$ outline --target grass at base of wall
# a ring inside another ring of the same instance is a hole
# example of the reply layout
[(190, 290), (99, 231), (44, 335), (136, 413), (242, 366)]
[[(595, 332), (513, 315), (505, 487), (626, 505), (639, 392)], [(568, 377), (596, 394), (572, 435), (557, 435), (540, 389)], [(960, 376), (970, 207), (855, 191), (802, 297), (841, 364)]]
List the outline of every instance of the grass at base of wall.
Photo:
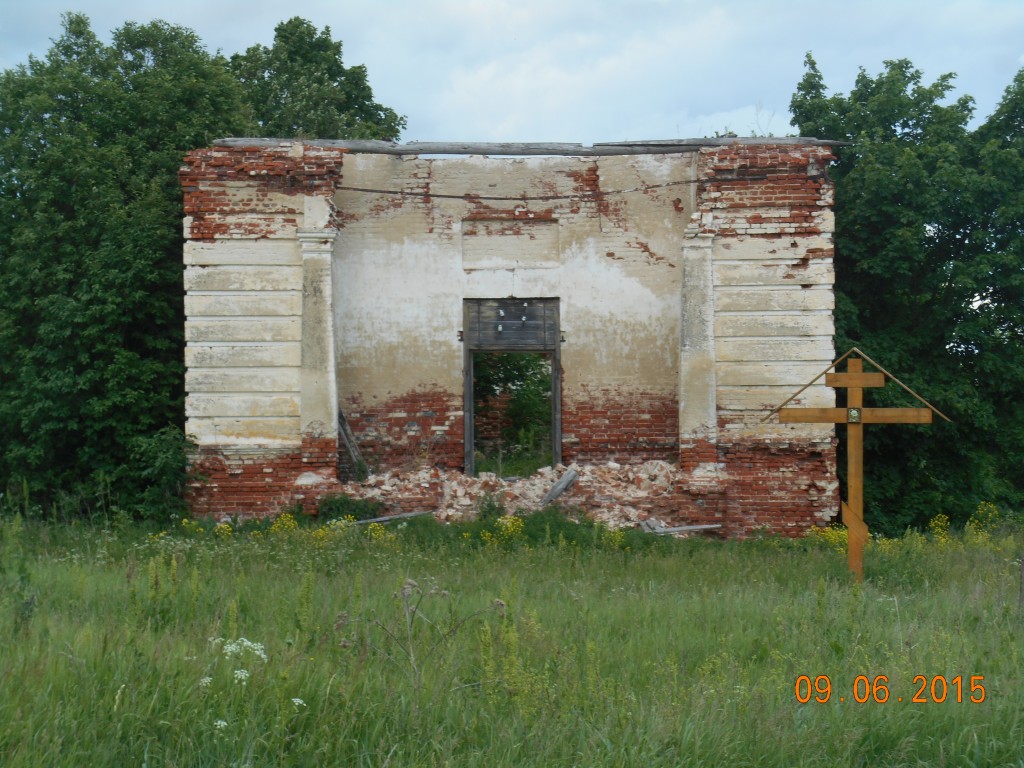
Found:
[(1024, 744), (1019, 538), (1013, 531), (913, 534), (869, 545), (864, 585), (852, 584), (846, 574), (840, 531), (803, 540), (641, 541), (595, 525), (567, 537), (557, 521), (504, 517), (456, 529), (420, 520), (391, 526), (337, 523), (307, 528), (286, 517), (246, 533), (224, 524), (207, 529), (189, 520), (165, 532), (23, 523), (16, 517), (0, 521), (0, 666), (4, 671), (4, 694), (0, 699), (0, 762), (5, 766), (237, 765), (456, 766), (653, 766), (1018, 765)]

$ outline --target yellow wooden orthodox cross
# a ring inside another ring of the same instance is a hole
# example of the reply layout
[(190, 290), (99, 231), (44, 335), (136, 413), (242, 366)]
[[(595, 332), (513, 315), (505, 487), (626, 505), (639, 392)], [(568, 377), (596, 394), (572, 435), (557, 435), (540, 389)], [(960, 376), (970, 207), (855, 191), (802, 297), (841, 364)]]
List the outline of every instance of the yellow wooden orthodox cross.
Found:
[[(855, 347), (834, 362), (813, 380), (770, 413), (764, 420), (778, 412), (780, 423), (814, 423), (845, 424), (847, 428), (847, 502), (841, 502), (842, 521), (848, 530), (848, 568), (855, 576), (858, 582), (863, 580), (863, 554), (869, 531), (863, 519), (863, 424), (931, 424), (933, 412), (949, 422), (949, 419), (866, 355)], [(819, 379), (822, 375), (826, 376), (826, 386), (847, 389), (847, 408), (789, 408), (783, 407)], [(863, 389), (885, 386), (887, 376), (924, 404), (926, 408), (863, 408)], [(866, 360), (881, 372), (863, 372), (862, 359)], [(847, 372), (830, 372), (847, 359)]]

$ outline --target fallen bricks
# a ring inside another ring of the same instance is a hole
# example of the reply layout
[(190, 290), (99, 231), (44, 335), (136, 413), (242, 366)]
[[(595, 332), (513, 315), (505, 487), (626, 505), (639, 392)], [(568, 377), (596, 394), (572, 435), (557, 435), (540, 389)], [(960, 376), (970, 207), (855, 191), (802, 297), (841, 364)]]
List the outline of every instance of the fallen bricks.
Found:
[(724, 496), (724, 478), (713, 472), (694, 478), (665, 461), (649, 461), (638, 465), (602, 464), (546, 467), (525, 478), (501, 478), (488, 472), (473, 478), (456, 471), (428, 468), (405, 472), (392, 471), (332, 487), (331, 491), (355, 498), (379, 501), (388, 514), (430, 511), (441, 521), (454, 521), (474, 517), (484, 501), (500, 504), (509, 512), (539, 510), (552, 501), (562, 506), (582, 509), (591, 517), (613, 528), (634, 527), (649, 519), (656, 528), (668, 528), (666, 524), (722, 527), (722, 500)]

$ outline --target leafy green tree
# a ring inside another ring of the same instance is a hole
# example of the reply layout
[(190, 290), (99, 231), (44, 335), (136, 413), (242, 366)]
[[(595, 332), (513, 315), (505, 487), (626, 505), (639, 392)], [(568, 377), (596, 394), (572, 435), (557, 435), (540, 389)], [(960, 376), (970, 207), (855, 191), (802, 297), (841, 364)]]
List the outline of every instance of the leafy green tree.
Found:
[(0, 78), (0, 420), (0, 488), (26, 482), (33, 497), (48, 507), (61, 494), (72, 494), (88, 505), (115, 491), (134, 498), (170, 479), (146, 480), (133, 461), (179, 444), (173, 433), (160, 430), (182, 424), (183, 343), (181, 197), (176, 175), (185, 151), (245, 125), (245, 110), (238, 84), (221, 61), (207, 54), (193, 32), (159, 22), (123, 25), (108, 46), (100, 43), (83, 15), (65, 15), (63, 32), (46, 57), (4, 72)]
[(255, 48), (232, 63), (206, 52), (194, 32), (162, 22), (127, 24), (114, 32), (109, 46), (99, 41), (85, 16), (70, 13), (63, 18), (63, 32), (45, 57), (0, 73), (0, 491), (27, 491), (30, 501), (49, 511), (57, 505), (76, 511), (119, 504), (146, 513), (180, 504), (179, 491), (184, 476), (183, 385), (182, 197), (177, 175), (184, 153), (227, 135), (252, 135), (257, 126), (284, 135), (319, 133), (329, 137), (394, 137), (405, 121), (372, 101), (364, 68), (342, 68), (339, 44), (298, 18), (279, 26), (274, 50)]
[(973, 288), (977, 298), (968, 316), (963, 319), (958, 347), (961, 355), (971, 360), (978, 383), (994, 413), (991, 450), (996, 477), (1006, 486), (1004, 494), (1020, 507), (1024, 506), (1024, 364), (1024, 69), (1019, 71), (995, 111), (974, 133), (972, 150), (978, 176), (972, 204), (984, 213), (971, 237), (977, 256), (965, 267), (961, 279)]
[(295, 17), (276, 26), (273, 47), (254, 45), (243, 54), (232, 55), (230, 63), (231, 69), (243, 85), (246, 101), (252, 108), (260, 135), (278, 137), (301, 137), (327, 139), (397, 139), (405, 124), (405, 118), (374, 101), (365, 66), (345, 67), (342, 60), (342, 42), (332, 40), (329, 26), (320, 32), (308, 21)]
[(474, 394), (479, 399), (492, 399), (508, 396), (506, 415), (515, 425), (509, 439), (515, 439), (514, 431), (533, 424), (550, 422), (552, 376), (550, 358), (542, 353), (530, 352), (478, 352), (474, 358)]
[[(1021, 341), (1021, 222), (1020, 198), (1022, 117), (1020, 75), (994, 116), (974, 133), (968, 127), (974, 104), (968, 96), (949, 101), (954, 75), (945, 75), (929, 86), (907, 60), (886, 62), (877, 78), (861, 70), (849, 95), (828, 95), (820, 72), (809, 54), (804, 75), (791, 102), (793, 122), (801, 134), (842, 140), (832, 172), (836, 185), (836, 345), (839, 352), (858, 345), (953, 419), (927, 427), (876, 427), (866, 433), (867, 518), (876, 529), (892, 533), (924, 522), (940, 511), (963, 522), (981, 499), (1019, 505), (1024, 489), (1019, 471), (1024, 423), (1019, 404), (1024, 366)], [(869, 395), (879, 405), (916, 404), (893, 386)]]

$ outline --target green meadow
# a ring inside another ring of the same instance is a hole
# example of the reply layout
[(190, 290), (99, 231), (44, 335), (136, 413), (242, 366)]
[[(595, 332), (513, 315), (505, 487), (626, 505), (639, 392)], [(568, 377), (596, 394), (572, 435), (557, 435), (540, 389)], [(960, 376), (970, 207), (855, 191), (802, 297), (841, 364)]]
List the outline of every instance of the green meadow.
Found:
[(872, 541), (865, 557), (866, 581), (858, 586), (846, 575), (843, 531), (828, 529), (803, 539), (671, 540), (571, 521), (559, 510), (445, 526), (420, 518), (397, 524), (309, 523), (287, 515), (260, 524), (234, 525), (185, 520), (163, 530), (116, 520), (103, 524), (41, 522), (8, 512), (0, 521), (0, 762), (5, 768), (51, 766), (655, 766), (1024, 766), (1024, 718), (1021, 529), (984, 504), (965, 531), (950, 532), (940, 516), (928, 532)]

